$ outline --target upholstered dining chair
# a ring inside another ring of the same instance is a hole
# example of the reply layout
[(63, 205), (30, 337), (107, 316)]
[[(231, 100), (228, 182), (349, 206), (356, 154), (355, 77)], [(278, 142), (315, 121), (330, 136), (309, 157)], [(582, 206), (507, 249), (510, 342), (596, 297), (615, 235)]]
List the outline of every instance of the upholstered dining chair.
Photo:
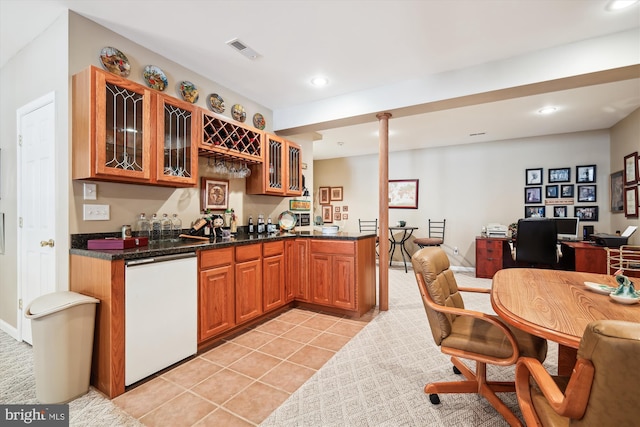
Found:
[(511, 248), (512, 258), (516, 261), (522, 262), (529, 266), (547, 267), (551, 268), (558, 263), (562, 253), (559, 245), (557, 241), (557, 233), (556, 222), (550, 218), (545, 218), (532, 217), (518, 220), (517, 236), (515, 242), (510, 242)]
[(377, 248), (379, 244), (378, 227), (378, 222), (377, 218), (374, 220), (363, 220), (359, 219), (359, 231), (362, 232), (375, 232), (376, 234), (376, 254), (378, 253)]
[(428, 237), (414, 239), (414, 243), (421, 248), (428, 246), (439, 246), (443, 244), (445, 232), (446, 218), (441, 221), (432, 221), (430, 218), (428, 221)]
[(601, 320), (590, 323), (586, 328), (577, 353), (577, 361), (570, 377), (561, 377), (551, 376), (538, 360), (524, 357), (519, 360), (516, 367), (516, 389), (519, 404), (527, 426), (637, 426), (640, 422), (640, 407), (637, 403), (637, 392), (640, 388), (640, 372), (635, 361), (640, 353), (640, 323), (610, 320)]
[[(438, 247), (427, 247), (417, 251), (412, 257), (412, 264), (432, 334), (436, 344), (440, 346), (442, 352), (451, 356), (455, 374), (461, 373), (467, 379), (460, 381), (430, 383), (425, 386), (424, 392), (428, 393), (431, 403), (436, 404), (440, 403), (438, 393), (477, 393), (486, 398), (489, 402), (505, 419), (511, 426), (522, 426), (520, 420), (502, 401), (495, 393), (499, 392), (515, 392), (515, 382), (487, 381), (487, 364), (503, 366), (514, 365), (520, 356), (526, 356), (541, 361), (545, 360), (547, 348), (546, 340), (534, 336), (506, 325), (496, 316), (466, 309), (461, 295), (461, 291), (489, 293), (489, 289), (458, 287), (453, 273), (449, 268), (449, 260), (444, 250)], [(475, 373), (470, 370), (460, 359), (475, 361)]]

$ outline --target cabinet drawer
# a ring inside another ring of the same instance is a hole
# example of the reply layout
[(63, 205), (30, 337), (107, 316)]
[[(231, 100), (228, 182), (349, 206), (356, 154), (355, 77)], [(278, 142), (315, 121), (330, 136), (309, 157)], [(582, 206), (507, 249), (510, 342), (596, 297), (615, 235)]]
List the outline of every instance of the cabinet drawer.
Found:
[(205, 250), (200, 252), (200, 270), (209, 268), (232, 264), (233, 260), (233, 248), (229, 248)]
[(263, 256), (267, 257), (284, 254), (284, 241), (277, 241), (275, 242), (271, 242), (263, 243)]
[(235, 248), (236, 254), (235, 252), (236, 262), (242, 262), (261, 258), (262, 252), (261, 244), (251, 244), (249, 245), (239, 246)]
[(322, 241), (311, 241), (310, 252), (313, 253), (344, 254), (353, 255), (355, 252), (355, 242), (351, 241), (346, 242), (342, 241), (335, 241), (326, 240)]

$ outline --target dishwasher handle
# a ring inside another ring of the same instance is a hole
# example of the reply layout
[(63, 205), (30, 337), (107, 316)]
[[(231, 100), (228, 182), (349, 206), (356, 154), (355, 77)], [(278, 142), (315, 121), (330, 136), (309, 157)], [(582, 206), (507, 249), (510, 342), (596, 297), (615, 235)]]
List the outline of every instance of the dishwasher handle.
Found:
[(196, 257), (196, 252), (188, 252), (177, 254), (167, 255), (145, 258), (128, 260), (124, 261), (126, 266), (133, 266), (147, 264), (169, 261), (177, 260), (182, 259)]

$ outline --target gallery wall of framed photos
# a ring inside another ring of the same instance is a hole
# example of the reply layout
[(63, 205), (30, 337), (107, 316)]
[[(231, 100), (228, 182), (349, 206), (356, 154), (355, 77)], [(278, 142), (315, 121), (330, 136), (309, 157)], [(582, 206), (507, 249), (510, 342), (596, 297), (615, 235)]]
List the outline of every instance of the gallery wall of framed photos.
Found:
[(524, 218), (536, 216), (543, 217), (578, 217), (582, 221), (589, 221), (596, 222), (599, 218), (599, 207), (597, 197), (597, 165), (580, 165), (573, 167), (550, 168), (545, 171), (544, 167), (525, 169), (524, 201)]
[[(618, 206), (623, 208), (617, 212), (625, 211), (624, 212), (626, 218), (638, 218), (640, 209), (639, 193), (640, 179), (640, 157), (637, 151), (625, 156), (623, 160), (623, 170), (616, 173), (616, 184), (615, 193)], [(612, 183), (612, 196), (614, 190)]]

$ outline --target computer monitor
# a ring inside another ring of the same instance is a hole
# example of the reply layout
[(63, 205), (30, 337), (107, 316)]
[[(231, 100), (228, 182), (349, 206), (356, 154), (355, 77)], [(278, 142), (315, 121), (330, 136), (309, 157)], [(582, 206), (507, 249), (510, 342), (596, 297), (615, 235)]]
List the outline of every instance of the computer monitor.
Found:
[(553, 218), (556, 224), (557, 232), (557, 240), (579, 240), (579, 218), (573, 217), (567, 217), (565, 218)]

